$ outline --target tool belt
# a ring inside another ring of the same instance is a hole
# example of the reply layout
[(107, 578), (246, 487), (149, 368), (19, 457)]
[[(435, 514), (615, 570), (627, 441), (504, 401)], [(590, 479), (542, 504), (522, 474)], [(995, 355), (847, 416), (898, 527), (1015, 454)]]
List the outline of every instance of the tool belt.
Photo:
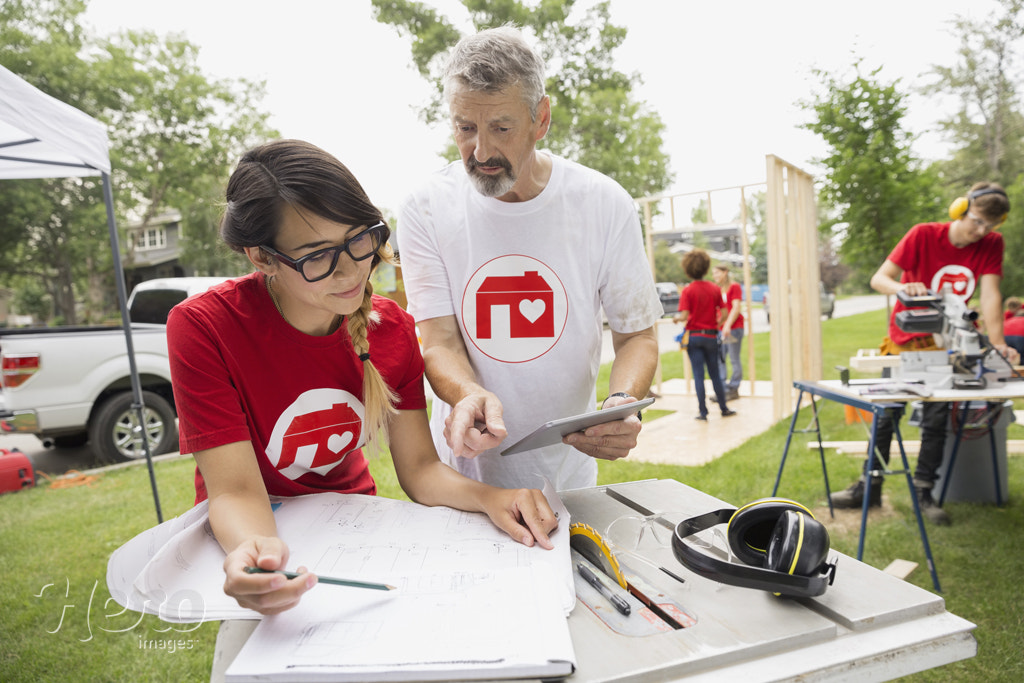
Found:
[(712, 336), (717, 336), (719, 331), (716, 329), (691, 329), (687, 331), (691, 334), (696, 334)]
[(911, 339), (905, 344), (899, 345), (894, 342), (887, 336), (884, 338), (879, 347), (882, 355), (898, 355), (903, 352), (910, 351), (933, 351), (941, 349), (935, 343), (933, 335), (915, 337)]

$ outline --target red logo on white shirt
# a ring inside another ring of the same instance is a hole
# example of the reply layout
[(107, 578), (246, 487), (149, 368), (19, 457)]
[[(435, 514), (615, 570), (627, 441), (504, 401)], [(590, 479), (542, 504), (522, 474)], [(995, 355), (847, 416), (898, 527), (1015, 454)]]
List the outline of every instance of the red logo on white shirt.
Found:
[(466, 334), (477, 348), (489, 357), (505, 362), (524, 362), (541, 356), (554, 346), (565, 327), (568, 313), (568, 301), (564, 287), (551, 269), (542, 262), (524, 255), (507, 255), (488, 261), (475, 272), (467, 284), (462, 300), (462, 319)]

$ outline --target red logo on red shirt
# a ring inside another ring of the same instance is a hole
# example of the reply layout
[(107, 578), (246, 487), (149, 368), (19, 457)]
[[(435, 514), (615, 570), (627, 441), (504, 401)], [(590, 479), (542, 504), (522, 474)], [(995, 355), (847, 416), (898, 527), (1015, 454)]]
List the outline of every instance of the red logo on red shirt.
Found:
[(348, 453), (358, 448), (362, 442), (363, 405), (348, 392), (332, 389), (317, 389), (304, 393), (282, 413), (276, 424), (267, 447), (267, 455), (270, 461), (284, 477), (295, 480), (310, 472), (324, 476), (340, 464)]
[(941, 294), (945, 286), (949, 285), (953, 294), (959, 297), (965, 302), (970, 299), (974, 291), (976, 283), (974, 273), (966, 267), (958, 265), (947, 265), (937, 271), (933, 277), (930, 289), (937, 294)]

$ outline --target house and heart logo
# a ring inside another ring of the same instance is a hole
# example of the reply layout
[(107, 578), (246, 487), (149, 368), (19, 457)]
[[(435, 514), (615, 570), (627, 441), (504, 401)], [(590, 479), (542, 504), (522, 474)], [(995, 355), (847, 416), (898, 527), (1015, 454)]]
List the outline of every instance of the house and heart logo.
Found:
[(564, 286), (552, 270), (541, 261), (524, 255), (507, 255), (487, 261), (471, 277), (463, 294), (462, 305), (462, 321), (466, 335), (479, 350), (495, 360), (514, 363), (532, 360), (544, 354), (554, 346), (564, 330), (568, 314), (568, 300)]
[(340, 464), (347, 454), (362, 445), (363, 405), (355, 396), (343, 390), (322, 388), (308, 391), (300, 395), (279, 417), (266, 449), (269, 460), (282, 475), (293, 481), (310, 472), (324, 476)]
[(932, 279), (930, 289), (937, 294), (941, 294), (945, 286), (949, 285), (953, 294), (960, 298), (966, 303), (973, 294), (976, 284), (974, 273), (966, 267), (958, 265), (947, 265), (936, 272)]
[(528, 322), (533, 323), (543, 315), (549, 311), (549, 308), (543, 299), (529, 300), (524, 299), (519, 302), (519, 312)]

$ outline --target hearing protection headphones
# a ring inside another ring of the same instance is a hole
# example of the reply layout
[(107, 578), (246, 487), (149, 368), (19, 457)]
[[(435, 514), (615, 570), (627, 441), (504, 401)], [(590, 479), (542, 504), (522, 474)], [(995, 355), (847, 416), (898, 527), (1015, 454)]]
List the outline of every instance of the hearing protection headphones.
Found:
[[(790, 597), (813, 597), (821, 595), (834, 580), (836, 564), (825, 561), (830, 543), (828, 532), (806, 507), (794, 501), (778, 498), (767, 498), (752, 502), (738, 509), (728, 508), (714, 511), (682, 521), (676, 527), (672, 540), (673, 553), (679, 562), (699, 575), (726, 584), (763, 590)], [(727, 539), (733, 554), (748, 566), (716, 559), (700, 551), (683, 540), (690, 536), (722, 523), (727, 524)]]
[[(983, 188), (970, 193), (965, 197), (959, 197), (950, 204), (948, 211), (949, 215), (952, 220), (957, 220), (963, 218), (968, 212), (973, 201), (979, 197), (991, 194), (996, 194), (1004, 196), (1009, 201), (1005, 191), (997, 188)], [(1005, 221), (1008, 214), (1004, 214), (999, 221), (1000, 224)]]

